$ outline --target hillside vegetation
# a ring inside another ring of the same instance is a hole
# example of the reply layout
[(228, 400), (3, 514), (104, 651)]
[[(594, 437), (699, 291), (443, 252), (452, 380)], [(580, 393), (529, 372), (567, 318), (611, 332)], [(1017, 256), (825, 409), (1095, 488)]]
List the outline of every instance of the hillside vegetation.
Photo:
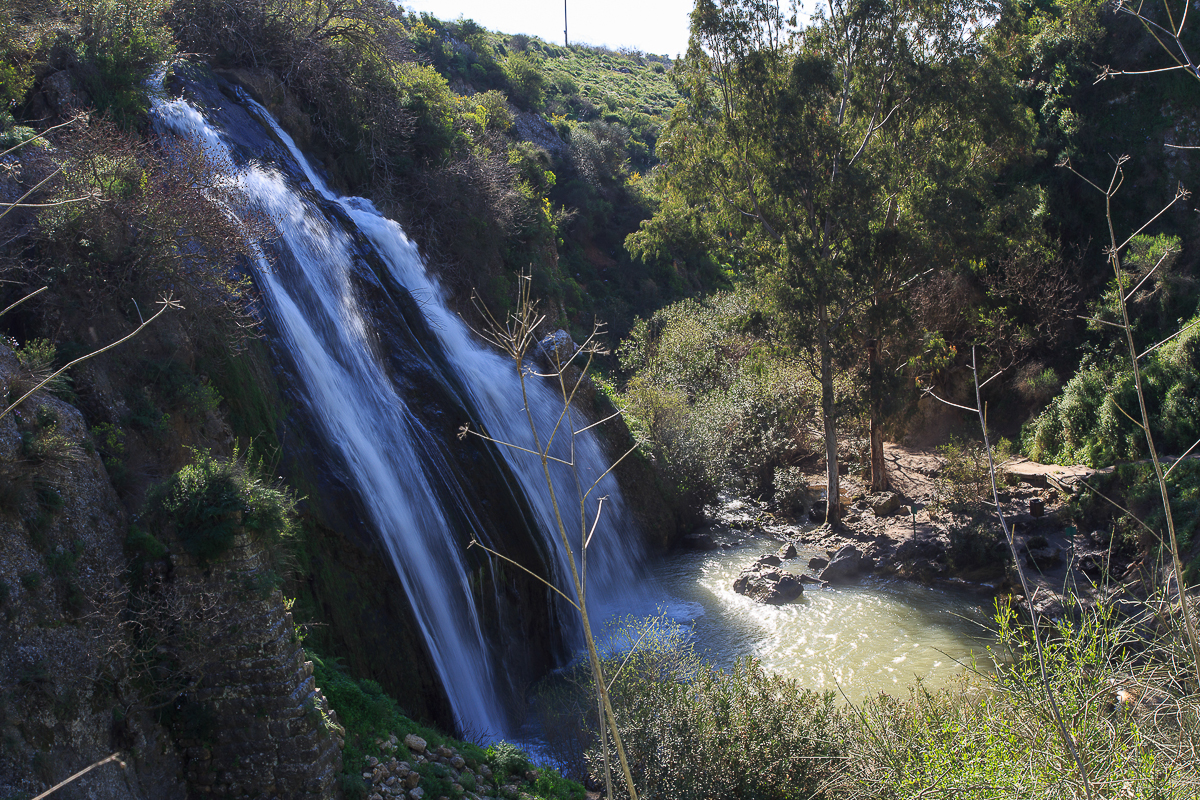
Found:
[[(700, 0), (692, 17), (694, 44), (683, 59), (552, 43), (412, 13), (382, 0), (9, 0), (0, 18), (0, 309), (47, 287), (1, 317), (10, 402), (54, 369), (135, 329), (164, 294), (179, 305), (134, 341), (47, 387), (56, 396), (5, 420), (11, 445), (0, 460), (0, 519), (33, 561), (16, 584), (0, 583), (0, 610), (38, 597), (39, 630), (84, 631), (77, 557), (53, 482), (80, 458), (107, 475), (105, 526), (126, 528), (128, 569), (114, 579), (132, 593), (164, 563), (163, 545), (133, 521), (218, 515), (213, 541), (182, 540), (198, 559), (227, 545), (229, 514), (256, 524), (256, 504), (269, 502), (273, 566), (314, 628), (312, 662), (344, 724), (342, 791), (365, 798), (368, 759), (405, 752), (388, 737), (414, 732), (540, 797), (580, 797), (581, 785), (529, 766), (516, 748), (452, 742), (412, 720), (449, 716), (420, 659), (371, 664), (382, 647), (352, 626), (388, 587), (349, 539), (311, 511), (294, 521), (292, 497), (237, 459), (275, 465), (284, 453), (286, 404), (261, 335), (254, 288), (236, 266), (249, 251), (243, 234), (205, 197), (217, 174), (200, 152), (164, 153), (150, 130), (145, 82), (161, 67), (209, 71), (260, 98), (340, 190), (366, 195), (406, 226), (464, 315), (473, 290), (493, 309), (509, 310), (519, 275), (530, 272), (555, 325), (583, 333), (605, 320), (613, 351), (599, 386), (625, 413), (647, 484), (660, 488), (682, 530), (723, 489), (770, 499), (786, 512), (787, 498), (820, 472), (835, 497), (842, 462), (879, 490), (887, 486), (876, 459), (883, 438), (923, 437), (933, 416), (950, 432), (977, 438), (972, 417), (933, 415), (927, 390), (958, 404), (974, 404), (974, 363), (989, 385), (990, 424), (1038, 460), (1120, 466), (1069, 510), (1102, 528), (1106, 547), (1148, 566), (1144, 595), (1036, 628), (1023, 627), (1008, 599), (997, 601), (1002, 666), (955, 689), (843, 706), (747, 663), (727, 673), (708, 668), (682, 641), (662, 640), (626, 664), (612, 690), (642, 797), (1183, 797), (1196, 795), (1198, 664), (1180, 614), (1178, 586), (1200, 575), (1200, 471), (1189, 461), (1162, 482), (1178, 523), (1170, 528), (1153, 465), (1123, 463), (1151, 456), (1136, 410), (1142, 398), (1160, 455), (1184, 455), (1200, 435), (1200, 297), (1194, 200), (1170, 198), (1200, 177), (1189, 147), (1200, 144), (1200, 81), (1183, 71), (1097, 80), (1097, 64), (1135, 73), (1170, 63), (1138, 21), (1097, 0), (1035, 0), (1001, 3), (834, 3), (803, 30), (770, 2)], [(606, 757), (583, 676), (550, 715), (569, 740), (571, 777), (598, 787)], [(38, 699), (65, 727), (72, 709), (42, 665), (0, 686), (0, 727), (33, 730), (7, 713), (9, 692)], [(26, 763), (46, 785), (57, 728), (45, 727), (35, 756), (4, 738), (4, 764)], [(59, 403), (79, 408), (78, 443), (62, 438)], [(448, 770), (424, 766), (430, 786), (459, 798)], [(1134, 360), (1113, 330), (1125, 317), (1144, 352)], [(1116, 278), (1105, 262), (1111, 226), (1123, 258)], [(294, 466), (303, 494), (321, 491), (317, 476)], [(397, 629), (386, 635), (418, 654), (417, 633)], [(326, 652), (341, 647), (354, 659), (353, 678)], [(1102, 191), (1111, 179), (1124, 182), (1107, 215)], [(1132, 155), (1114, 179), (1113, 157)], [(1062, 711), (1042, 701), (1051, 686)], [(1194, 26), (1178, 33), (1191, 50)]]

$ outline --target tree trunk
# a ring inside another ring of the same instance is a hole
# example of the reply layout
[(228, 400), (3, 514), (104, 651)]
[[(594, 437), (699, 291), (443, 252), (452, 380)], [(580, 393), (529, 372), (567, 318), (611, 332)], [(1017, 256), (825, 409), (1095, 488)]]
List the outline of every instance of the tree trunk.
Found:
[(832, 350), (829, 338), (827, 306), (823, 298), (818, 304), (818, 342), (820, 361), (821, 404), (822, 410), (827, 467), (827, 511), (826, 522), (837, 520), (840, 500), (838, 466), (837, 436), (835, 424), (834, 393), (832, 362)]
[(882, 393), (878, 361), (878, 343), (876, 339), (869, 339), (867, 344), (869, 371), (870, 441), (871, 461), (870, 492), (886, 492), (890, 487), (884, 460), (881, 420)]

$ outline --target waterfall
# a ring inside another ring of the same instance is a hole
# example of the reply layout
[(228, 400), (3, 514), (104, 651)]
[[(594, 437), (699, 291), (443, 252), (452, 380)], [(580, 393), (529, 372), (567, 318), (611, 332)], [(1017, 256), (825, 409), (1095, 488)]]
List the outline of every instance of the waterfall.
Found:
[[(398, 224), (382, 215), (367, 199), (337, 196), (265, 109), (244, 97), (239, 108), (216, 94), (201, 110), (182, 99), (153, 99), (158, 130), (202, 143), (216, 164), (227, 164), (228, 188), (247, 208), (269, 220), (278, 238), (263, 244), (253, 272), (274, 332), (293, 362), (300, 395), (327, 450), (337, 455), (347, 484), (358, 495), (369, 522), (389, 552), (460, 727), (493, 739), (509, 729), (497, 687), (503, 672), (484, 633), (470, 585), (459, 527), (479, 517), (472, 486), (457, 477), (449, 449), (458, 445), (430, 428), (414, 408), (414, 374), (455, 400), (438, 414), (457, 414), (496, 439), (523, 447), (533, 446), (514, 363), (481, 346), (446, 304), (443, 292)], [(588, 556), (588, 601), (601, 608), (618, 603), (634, 584), (643, 546), (623, 507), (615, 481), (609, 475), (589, 500), (590, 517), (600, 494), (608, 498)], [(499, 452), (536, 520), (542, 553), (551, 564), (556, 583), (570, 594), (567, 556), (561, 546), (539, 459), (515, 448), (499, 446)], [(412, 345), (402, 357), (390, 350), (391, 331), (381, 331), (366, 295), (390, 297), (392, 304), (420, 311), (407, 338)], [(541, 379), (527, 378), (529, 411), (544, 435), (562, 414), (562, 400)], [(588, 431), (573, 441), (578, 477), (586, 488), (609, 467), (599, 441)], [(552, 475), (565, 518), (579, 519), (575, 474), (559, 466)], [(569, 458), (568, 441), (560, 435), (557, 456)], [(575, 631), (566, 624), (569, 645)]]

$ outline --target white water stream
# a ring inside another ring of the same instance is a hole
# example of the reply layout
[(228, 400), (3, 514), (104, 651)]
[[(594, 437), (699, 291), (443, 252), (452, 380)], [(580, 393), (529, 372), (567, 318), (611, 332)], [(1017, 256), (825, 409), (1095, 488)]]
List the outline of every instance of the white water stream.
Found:
[[(276, 329), (294, 362), (308, 410), (326, 443), (339, 454), (372, 524), (391, 554), (460, 727), (494, 739), (508, 728), (496, 693), (498, 669), (481, 628), (462, 553), (466, 543), (450, 517), (474, 517), (470, 487), (457, 486), (453, 513), (439, 506), (436, 487), (454, 479), (445, 442), (430, 434), (413, 414), (389, 369), (372, 321), (356, 286), (374, 277), (364, 262), (363, 245), (372, 249), (396, 281), (417, 300), (450, 368), (468, 395), (463, 402), (478, 416), (471, 422), (499, 440), (533, 447), (515, 365), (479, 345), (444, 303), (443, 295), (403, 231), (362, 198), (341, 197), (332, 192), (264, 108), (245, 102), (302, 170), (297, 176), (278, 164), (252, 159), (269, 154), (274, 144), (264, 131), (238, 130), (239, 140), (261, 140), (262, 154), (238, 152), (201, 112), (183, 100), (157, 100), (154, 112), (161, 128), (206, 145), (216, 163), (231, 165), (228, 183), (250, 206), (267, 217), (278, 233), (273, 264), (260, 257), (255, 276)], [(589, 597), (602, 606), (630, 593), (641, 554), (638, 534), (628, 522), (615, 481), (608, 477), (588, 502), (593, 515), (600, 495), (607, 497), (599, 529), (588, 555)], [(542, 529), (542, 545), (557, 568), (559, 585), (568, 590), (566, 554), (560, 543), (539, 460), (527, 453), (500, 447)], [(544, 437), (557, 421), (563, 405), (544, 381), (527, 379), (529, 409)], [(574, 459), (584, 488), (601, 476), (608, 465), (598, 441), (589, 432), (574, 438)], [(553, 469), (553, 480), (565, 517), (579, 519), (575, 477), (569, 469)], [(559, 435), (556, 455), (570, 458), (569, 440)]]
[[(236, 131), (224, 131), (184, 100), (154, 100), (159, 129), (204, 143), (219, 164), (229, 164), (228, 187), (274, 224), (278, 240), (263, 245), (275, 258), (260, 258), (255, 275), (277, 335), (293, 360), (303, 402), (391, 556), (460, 726), (491, 739), (511, 731), (498, 692), (503, 672), (482, 629), (455, 520), (476, 519), (471, 487), (456, 483), (449, 443), (427, 431), (414, 412), (361, 293), (364, 284), (385, 295), (389, 289), (364, 259), (373, 258), (417, 301), (433, 339), (427, 371), (450, 370), (442, 384), (471, 412), (473, 426), (522, 447), (532, 446), (515, 365), (479, 345), (445, 304), (442, 291), (399, 226), (381, 215), (368, 200), (335, 194), (266, 111), (247, 99), (241, 103), (258, 121), (241, 114)], [(727, 551), (676, 554), (658, 562), (653, 577), (645, 575), (640, 537), (624, 509), (614, 480), (607, 478), (588, 504), (592, 514), (599, 494), (609, 498), (588, 556), (589, 596), (597, 619), (616, 614), (651, 614), (659, 607), (692, 630), (698, 646), (721, 664), (748, 654), (812, 688), (839, 688), (852, 698), (910, 683), (914, 676), (941, 683), (982, 647), (979, 603), (915, 587), (886, 585), (808, 592), (802, 601), (780, 608), (761, 606), (733, 593), (730, 587), (740, 569), (764, 551), (754, 544)], [(541, 546), (556, 569), (558, 586), (569, 587), (567, 558), (559, 540), (539, 461), (525, 452), (499, 448), (541, 530)], [(538, 379), (527, 381), (530, 412), (544, 435), (557, 421), (562, 405), (550, 387)], [(575, 440), (575, 459), (584, 488), (609, 465), (597, 439), (587, 433)], [(578, 519), (575, 478), (569, 470), (555, 469), (552, 480), (566, 516)], [(568, 440), (560, 435), (557, 456), (569, 457)], [(570, 636), (571, 617), (561, 619)]]

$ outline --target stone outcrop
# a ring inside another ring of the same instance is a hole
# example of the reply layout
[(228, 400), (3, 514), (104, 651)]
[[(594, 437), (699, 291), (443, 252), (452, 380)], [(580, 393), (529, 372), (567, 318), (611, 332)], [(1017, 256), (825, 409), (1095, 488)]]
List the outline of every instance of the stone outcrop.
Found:
[(845, 545), (834, 554), (828, 565), (824, 568), (819, 576), (821, 580), (832, 584), (853, 582), (867, 566), (860, 551), (854, 545)]
[[(0, 797), (30, 797), (118, 750), (138, 752), (138, 758), (124, 757), (125, 768), (112, 761), (88, 773), (86, 797), (123, 800), (130, 797), (180, 797), (184, 789), (175, 778), (179, 765), (166, 733), (122, 697), (123, 653), (119, 612), (123, 605), (127, 519), (99, 456), (90, 448), (86, 422), (76, 408), (46, 392), (37, 392), (0, 422)], [(0, 398), (33, 385), (8, 347), (0, 342)], [(85, 797), (66, 789), (54, 797)]]
[(870, 495), (865, 498), (865, 502), (877, 517), (887, 516), (894, 513), (900, 508), (902, 501), (902, 497), (897, 492), (882, 492)]
[(744, 570), (733, 583), (733, 590), (761, 603), (781, 605), (796, 599), (803, 594), (803, 583), (800, 578), (777, 567), (781, 562), (777, 555), (765, 555)]
[(330, 797), (341, 766), (342, 727), (313, 680), (313, 664), (307, 661), (279, 590), (261, 585), (270, 573), (263, 549), (240, 532), (232, 548), (212, 563), (201, 563), (183, 552), (171, 553), (172, 581), (199, 622), (186, 633), (189, 641), (182, 641), (184, 667), (195, 681), (182, 696), (181, 715), (220, 721), (205, 730), (185, 724), (176, 726), (177, 742), (183, 754), (190, 797)]

